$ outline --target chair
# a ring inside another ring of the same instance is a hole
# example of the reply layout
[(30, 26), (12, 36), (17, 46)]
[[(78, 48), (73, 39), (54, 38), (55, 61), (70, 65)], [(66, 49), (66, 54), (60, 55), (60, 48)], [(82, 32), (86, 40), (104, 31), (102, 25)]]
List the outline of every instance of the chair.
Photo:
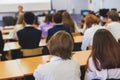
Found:
[(28, 49), (21, 49), (22, 53), (23, 53), (23, 57), (27, 57), (40, 55), (42, 54), (43, 47), (38, 47), (40, 48)]
[(11, 16), (4, 16), (3, 18), (3, 22), (4, 26), (10, 26), (15, 25), (15, 19)]

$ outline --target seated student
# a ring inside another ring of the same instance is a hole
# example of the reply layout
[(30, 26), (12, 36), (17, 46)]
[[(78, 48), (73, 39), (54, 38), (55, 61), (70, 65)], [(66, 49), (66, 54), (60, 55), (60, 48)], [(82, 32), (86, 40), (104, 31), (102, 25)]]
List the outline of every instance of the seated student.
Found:
[(25, 49), (30, 49), (39, 47), (39, 43), (41, 39), (41, 31), (37, 29), (32, 26), (34, 24), (35, 16), (32, 12), (26, 12), (24, 15), (24, 20), (25, 28), (17, 32), (18, 40), (21, 47)]
[(79, 32), (79, 29), (76, 22), (72, 19), (69, 13), (65, 11), (65, 12), (62, 13), (63, 19), (62, 18), (63, 25), (70, 27), (70, 30), (73, 34), (75, 32)]
[(85, 19), (85, 23), (87, 28), (84, 33), (83, 40), (81, 47), (81, 50), (87, 50), (88, 45), (89, 46), (92, 46), (93, 38), (95, 32), (102, 27), (103, 26), (101, 26), (98, 24), (99, 22), (98, 18), (94, 15), (93, 14), (89, 14), (87, 15), (86, 15)]
[(106, 27), (107, 29), (108, 30), (109, 30), (116, 39), (117, 41), (120, 37), (120, 27), (119, 18), (119, 14), (115, 11), (109, 11), (107, 14), (108, 18), (108, 22)]
[(87, 68), (87, 72), (86, 72), (88, 80), (96, 79), (103, 80), (109, 79), (113, 80), (114, 79), (118, 79), (120, 80), (120, 46), (113, 36), (108, 30), (104, 29), (100, 29), (98, 30), (97, 30), (94, 36), (93, 41), (92, 52), (88, 60)]
[(54, 28), (49, 29), (48, 32), (48, 36), (46, 42), (50, 39), (52, 35), (58, 31), (63, 30), (71, 34), (70, 29), (69, 27), (63, 25), (62, 22), (62, 13), (61, 12), (57, 12), (55, 13), (54, 13), (52, 18), (54, 26), (52, 27)]
[(50, 52), (53, 56), (50, 61), (50, 62), (47, 63), (42, 65), (40, 64), (35, 71), (34, 74), (33, 74), (36, 80), (80, 80), (80, 67), (79, 63), (76, 62), (78, 61), (76, 61), (72, 59), (71, 60), (71, 55), (74, 45), (73, 40), (70, 34), (64, 31), (59, 31), (55, 33), (48, 42), (47, 46)]
[(40, 29), (42, 32), (42, 38), (44, 38), (48, 36), (48, 31), (51, 27), (52, 29), (53, 24), (52, 23), (52, 14), (48, 14), (45, 16), (45, 20), (44, 23), (40, 25)]
[(0, 32), (0, 54), (3, 54), (4, 44), (4, 42), (1, 31)]

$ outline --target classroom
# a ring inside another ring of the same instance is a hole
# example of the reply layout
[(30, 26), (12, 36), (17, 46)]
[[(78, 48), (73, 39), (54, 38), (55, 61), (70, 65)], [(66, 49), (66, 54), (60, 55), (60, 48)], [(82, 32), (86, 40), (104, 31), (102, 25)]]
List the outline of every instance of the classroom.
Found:
[(30, 0), (0, 0), (0, 80), (120, 80), (120, 4), (119, 6), (120, 0)]

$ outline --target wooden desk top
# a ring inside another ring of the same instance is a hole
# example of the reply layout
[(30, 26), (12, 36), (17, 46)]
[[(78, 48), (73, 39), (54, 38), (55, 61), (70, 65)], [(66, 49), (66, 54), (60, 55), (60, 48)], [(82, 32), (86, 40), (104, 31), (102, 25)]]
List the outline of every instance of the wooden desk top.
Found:
[(13, 29), (4, 29), (6, 30), (2, 30), (2, 34), (7, 34), (15, 30)]
[(8, 61), (1, 61), (0, 64), (0, 80), (2, 80), (5, 79), (3, 80), (8, 79), (15, 78), (19, 78), (24, 76), (22, 72), (20, 70), (16, 60), (12, 60)]
[(45, 56), (41, 56), (28, 58), (17, 59), (17, 61), (21, 69), (23, 74), (25, 75), (23, 76), (32, 75), (34, 71), (37, 67), (39, 64), (45, 63), (53, 56), (47, 55)]
[[(37, 67), (40, 63), (41, 64), (45, 63), (49, 60), (51, 60), (49, 59), (53, 56), (49, 55), (45, 55), (47, 56), (42, 56), (27, 58), (17, 59), (18, 65), (19, 65), (21, 69), (23, 74), (24, 74), (24, 76), (32, 75), (34, 71)], [(75, 54), (71, 57), (77, 60), (80, 64), (81, 66), (86, 65), (88, 57), (89, 57), (91, 51), (90, 50), (86, 51), (80, 51), (74, 52)]]
[(86, 50), (88, 51), (77, 51), (72, 53), (74, 53), (72, 57), (73, 58), (77, 60), (80, 64), (82, 66), (87, 64), (87, 62), (88, 58), (91, 53), (91, 50)]
[(83, 36), (74, 36), (73, 39), (74, 37), (74, 42), (77, 43), (82, 43), (83, 39)]

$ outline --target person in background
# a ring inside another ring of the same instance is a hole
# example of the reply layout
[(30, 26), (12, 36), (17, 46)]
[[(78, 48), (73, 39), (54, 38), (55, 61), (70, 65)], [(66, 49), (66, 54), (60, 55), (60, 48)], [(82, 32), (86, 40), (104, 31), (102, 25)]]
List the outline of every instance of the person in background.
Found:
[(18, 7), (18, 14), (17, 12), (16, 17), (17, 19), (16, 24), (22, 24), (23, 22), (23, 15), (24, 17), (23, 7), (24, 6), (20, 5)]
[(55, 14), (54, 12), (52, 19), (54, 21), (52, 21), (54, 25), (52, 26), (54, 27), (48, 30), (48, 35), (46, 41), (47, 42), (52, 36), (52, 35), (58, 31), (63, 30), (71, 34), (70, 29), (70, 28), (62, 24), (62, 16), (61, 12), (56, 12)]
[(108, 29), (116, 39), (118, 42), (118, 40), (120, 37), (120, 28), (119, 15), (116, 11), (112, 10), (107, 13), (108, 19), (107, 23), (108, 22), (106, 27), (107, 31)]
[(112, 80), (116, 79), (115, 80), (117, 79), (118, 80), (120, 79), (120, 44), (118, 44), (118, 43), (110, 32), (106, 29), (100, 29), (98, 30), (97, 30), (94, 36), (93, 40), (92, 51), (90, 56), (88, 60), (87, 69), (86, 75), (88, 79), (88, 80), (92, 80), (94, 79), (99, 80), (97, 79), (101, 80), (105, 80), (108, 79)]
[(34, 21), (35, 19), (35, 15), (31, 12), (26, 12), (24, 15), (24, 21), (23, 21), (25, 25), (25, 28), (17, 32), (18, 40), (21, 47), (25, 49), (30, 49), (39, 47), (39, 43), (41, 39), (41, 32), (42, 34), (41, 30), (39, 30), (33, 27)]
[(63, 19), (62, 21), (63, 25), (70, 27), (70, 30), (72, 33), (80, 31), (79, 30), (77, 24), (71, 17), (69, 13), (66, 11), (62, 13)]
[(9, 33), (9, 34), (12, 38), (14, 40), (18, 40), (17, 33), (19, 30), (23, 29), (25, 25), (23, 23), (23, 18), (24, 14), (23, 11), (23, 7), (24, 6), (20, 5), (18, 7), (18, 13), (16, 15), (16, 25), (14, 26), (14, 30)]
[(78, 62), (72, 59), (71, 60), (71, 55), (74, 45), (74, 44), (73, 40), (70, 34), (64, 31), (59, 31), (55, 33), (50, 39), (47, 44), (47, 46), (52, 56), (53, 54), (53, 57), (49, 60), (51, 61), (45, 64), (40, 64), (34, 72), (33, 75), (35, 78), (35, 80), (80, 80), (80, 74), (81, 76), (80, 70), (80, 66)]
[(44, 23), (40, 25), (40, 29), (42, 32), (42, 38), (44, 38), (48, 36), (48, 30), (53, 27), (52, 20), (52, 14), (46, 14)]
[(84, 31), (83, 41), (81, 46), (81, 50), (88, 50), (86, 49), (90, 46), (92, 46), (93, 38), (95, 32), (103, 26), (101, 26), (99, 25), (99, 21), (97, 17), (96, 16), (92, 14), (87, 14), (89, 15), (86, 15), (85, 19), (85, 23), (87, 28), (85, 32)]

